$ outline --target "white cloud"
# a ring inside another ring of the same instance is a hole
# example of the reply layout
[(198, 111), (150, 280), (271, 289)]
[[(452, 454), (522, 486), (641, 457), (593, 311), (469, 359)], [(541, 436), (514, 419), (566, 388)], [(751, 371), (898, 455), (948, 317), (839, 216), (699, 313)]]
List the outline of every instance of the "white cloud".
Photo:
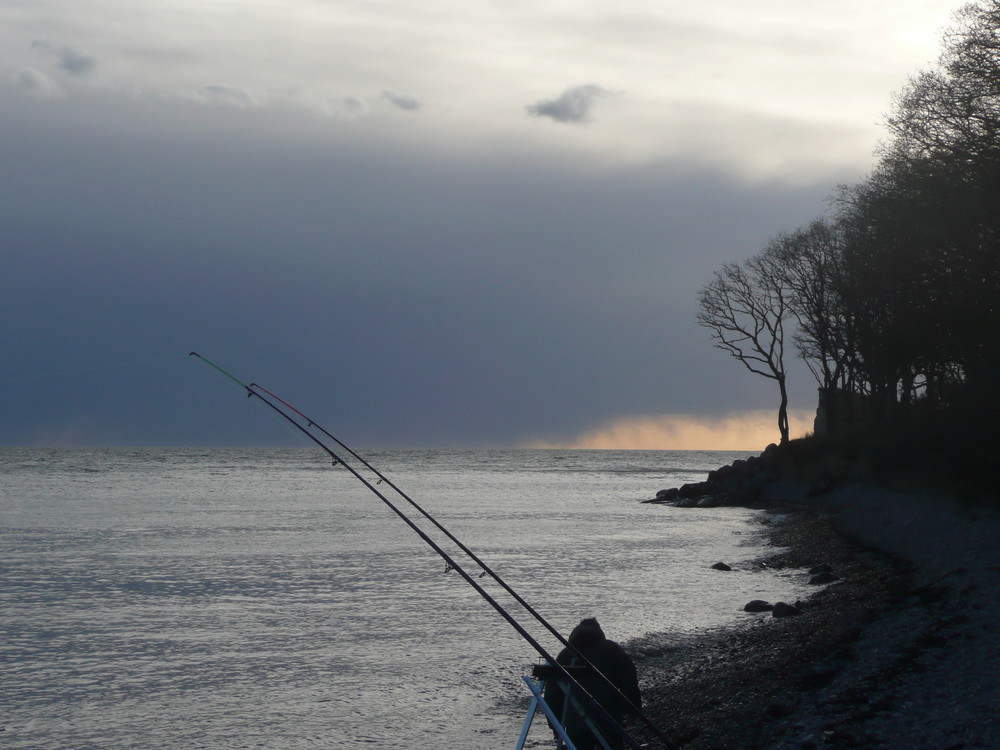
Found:
[[(569, 159), (614, 165), (656, 162), (679, 157), (766, 179), (786, 179), (788, 174), (828, 171), (830, 162), (849, 160), (852, 174), (868, 170), (891, 92), (936, 55), (938, 35), (958, 0), (891, 0), (875, 4), (862, 0), (824, 0), (796, 5), (779, 0), (667, 3), (639, 0), (613, 5), (597, 0), (567, 4), (543, 0), (485, 8), (482, 4), (435, 0), (415, 4), (391, 0), (376, 4), (291, 0), (281, 3), (197, 3), (184, 0), (108, 1), (97, 6), (62, 0), (47, 0), (42, 11), (27, 3), (0, 5), (0, 69), (38, 68), (53, 74), (75, 99), (110, 91), (153, 98), (197, 100), (240, 109), (287, 108), (348, 120), (370, 113), (380, 135), (407, 148), (558, 153), (567, 148)], [(628, 91), (600, 128), (540, 128), (523, 113), (569, 125), (591, 122), (608, 91)], [(368, 109), (378, 100), (404, 112), (422, 112), (421, 118), (392, 118), (389, 106)], [(69, 78), (95, 77), (89, 90), (71, 89)], [(568, 81), (592, 82), (556, 95)], [(38, 54), (46, 56), (54, 70), (38, 65)]]

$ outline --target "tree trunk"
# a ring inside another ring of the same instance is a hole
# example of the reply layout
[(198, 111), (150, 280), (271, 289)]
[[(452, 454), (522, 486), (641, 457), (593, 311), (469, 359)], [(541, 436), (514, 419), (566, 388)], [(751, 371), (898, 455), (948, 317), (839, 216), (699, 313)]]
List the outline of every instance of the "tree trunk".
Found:
[(789, 426), (787, 410), (788, 400), (785, 378), (781, 376), (778, 380), (781, 400), (778, 411), (778, 425), (780, 436), (780, 444), (784, 445), (789, 442)]

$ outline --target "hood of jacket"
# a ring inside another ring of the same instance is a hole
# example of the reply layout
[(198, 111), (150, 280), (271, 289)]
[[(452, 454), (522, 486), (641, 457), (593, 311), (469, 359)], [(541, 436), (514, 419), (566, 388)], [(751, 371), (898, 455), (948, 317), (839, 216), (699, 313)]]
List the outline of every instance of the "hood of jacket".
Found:
[(596, 618), (586, 618), (579, 623), (572, 631), (568, 640), (573, 646), (578, 647), (585, 646), (606, 640), (606, 636)]

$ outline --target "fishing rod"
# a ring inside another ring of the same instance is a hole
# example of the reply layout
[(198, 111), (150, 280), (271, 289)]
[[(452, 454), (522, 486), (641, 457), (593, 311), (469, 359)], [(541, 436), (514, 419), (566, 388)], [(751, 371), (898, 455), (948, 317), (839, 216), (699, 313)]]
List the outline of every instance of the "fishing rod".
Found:
[(373, 465), (338, 438), (297, 408), (271, 391), (256, 383), (250, 383), (248, 389), (263, 392), (297, 414), (307, 423), (308, 427), (314, 427), (374, 474), (379, 480), (376, 484), (385, 483), (412, 507), (431, 523), (483, 570), (479, 578), (488, 575), (526, 611), (601, 680), (612, 689), (630, 710), (669, 749), (675, 746), (664, 736), (652, 721), (594, 664), (492, 568), (424, 508)]
[(317, 425), (296, 410), (307, 422), (309, 426), (304, 426), (260, 392), (193, 350), (189, 355), (197, 358), (244, 389), (249, 398), (256, 397), (301, 432), (331, 457), (334, 466), (341, 464), (360, 482), (377, 497), (405, 523), (446, 562), (447, 570), (454, 570), (530, 645), (545, 659), (554, 670), (584, 702), (588, 713), (596, 711), (612, 731), (634, 750), (641, 750), (640, 746), (592, 695), (498, 602), (456, 561), (422, 529), (356, 469), (308, 429)]

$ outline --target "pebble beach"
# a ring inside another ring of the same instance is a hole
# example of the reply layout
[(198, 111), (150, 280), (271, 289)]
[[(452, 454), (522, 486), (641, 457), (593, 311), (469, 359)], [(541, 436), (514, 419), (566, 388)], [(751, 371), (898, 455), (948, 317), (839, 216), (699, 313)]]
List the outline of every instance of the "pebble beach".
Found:
[[(775, 555), (752, 564), (801, 570), (827, 563), (839, 580), (817, 587), (817, 594), (795, 604), (801, 613), (787, 617), (748, 613), (741, 627), (708, 636), (684, 648), (657, 648), (656, 643), (637, 644), (635, 656), (643, 684), (646, 713), (677, 746), (697, 750), (729, 748), (807, 749), (814, 748), (884, 748), (888, 750), (959, 750), (997, 747), (1000, 740), (1000, 642), (994, 626), (1000, 611), (1000, 515), (992, 505), (849, 486), (812, 497), (766, 505), (764, 519)], [(648, 747), (659, 745), (636, 725), (634, 735)]]

